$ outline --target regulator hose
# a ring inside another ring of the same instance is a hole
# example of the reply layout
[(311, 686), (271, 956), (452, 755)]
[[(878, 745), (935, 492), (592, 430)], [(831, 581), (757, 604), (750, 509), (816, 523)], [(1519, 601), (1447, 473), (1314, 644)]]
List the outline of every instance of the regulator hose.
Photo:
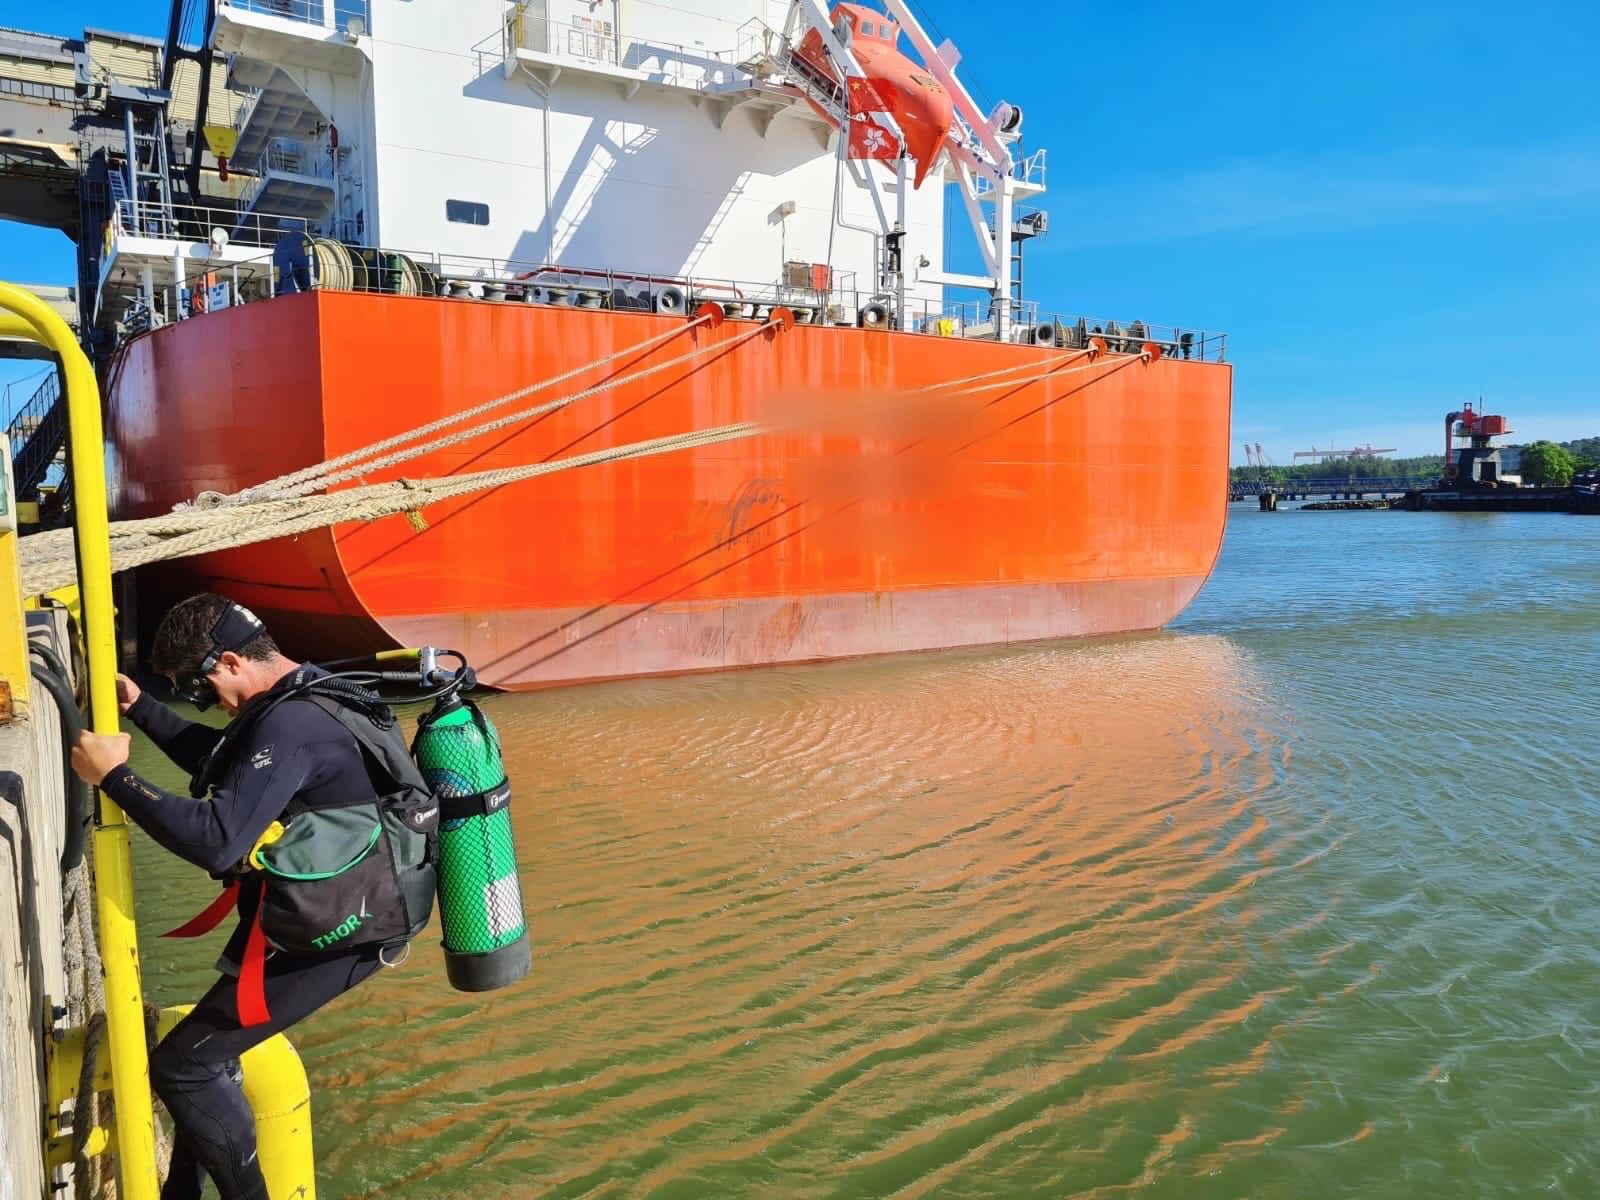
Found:
[[(82, 862), (85, 829), (89, 812), (89, 787), (72, 769), (71, 752), (84, 728), (74, 695), (65, 679), (50, 666), (35, 662), (30, 664), (31, 675), (53, 699), (60, 716), (62, 731), (63, 766), (66, 803), (65, 825), (61, 855), (61, 868), (64, 872), (73, 870)], [(58, 665), (61, 660), (48, 648), (33, 644), (29, 649), (34, 652), (47, 651), (40, 656), (54, 658)]]

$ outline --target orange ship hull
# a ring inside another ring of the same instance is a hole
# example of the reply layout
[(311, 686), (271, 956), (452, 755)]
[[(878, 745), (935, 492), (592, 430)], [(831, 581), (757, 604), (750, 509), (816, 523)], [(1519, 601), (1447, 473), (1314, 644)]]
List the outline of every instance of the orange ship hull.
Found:
[[(423, 528), (399, 516), (169, 564), (140, 580), (154, 602), (186, 589), (218, 589), (261, 612), (293, 653), (330, 657), (393, 645), (437, 644), (466, 652), (486, 683), (513, 687), (1149, 629), (1167, 624), (1195, 596), (1214, 564), (1225, 522), (1231, 371), (1225, 364), (1108, 358), (1089, 365), (1061, 350), (804, 325), (732, 343), (749, 323), (687, 329), (681, 318), (507, 303), (319, 292), (240, 307), (167, 327), (128, 345), (114, 371), (107, 401), (117, 515), (152, 516), (205, 490), (232, 492), (581, 366), (678, 326), (680, 337), (526, 401), (531, 404), (701, 348), (693, 361), (476, 440), (375, 474), (365, 482), (519, 465), (737, 421), (824, 413), (796, 430), (681, 452), (565, 471), (428, 507)], [(915, 400), (905, 391), (1016, 366), (1023, 383)]]

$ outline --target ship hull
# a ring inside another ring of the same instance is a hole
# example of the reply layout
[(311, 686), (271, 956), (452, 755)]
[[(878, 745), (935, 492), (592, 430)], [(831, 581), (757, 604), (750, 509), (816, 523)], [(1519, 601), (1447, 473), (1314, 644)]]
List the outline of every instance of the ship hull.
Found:
[[(1061, 350), (804, 325), (747, 337), (748, 321), (689, 329), (682, 318), (489, 302), (318, 292), (239, 307), (168, 327), (128, 345), (112, 374), (107, 403), (117, 515), (149, 516), (206, 490), (229, 492), (392, 435), (672, 332), (678, 335), (520, 403), (531, 404), (683, 357), (686, 361), (536, 418), (371, 475), (366, 482), (516, 466), (739, 421), (786, 421), (785, 431), (709, 447), (568, 470), (428, 507), (419, 523), (399, 516), (242, 548), (149, 570), (140, 578), (146, 610), (198, 587), (223, 591), (262, 613), (292, 653), (325, 658), (393, 645), (441, 644), (467, 653), (487, 683), (515, 687), (1154, 629), (1171, 621), (1198, 592), (1216, 559), (1225, 519), (1231, 373), (1226, 364), (1074, 358)], [(933, 387), (1012, 367), (1002, 386)]]

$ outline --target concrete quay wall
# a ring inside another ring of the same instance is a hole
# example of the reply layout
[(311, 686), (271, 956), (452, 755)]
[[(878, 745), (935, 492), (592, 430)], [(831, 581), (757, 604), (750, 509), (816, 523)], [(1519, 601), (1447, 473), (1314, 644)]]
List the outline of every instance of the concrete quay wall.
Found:
[[(0, 723), (0, 1148), (0, 1200), (34, 1200), (51, 1195), (51, 1177), (44, 1164), (45, 1065), (44, 1041), (55, 1022), (56, 1008), (68, 1004), (64, 957), (61, 855), (66, 826), (61, 725), (55, 705), (42, 688), (10, 680), (13, 695), (28, 694), (28, 703), (18, 706), (10, 721)], [(66, 641), (48, 634), (45, 639), (62, 648)], [(51, 614), (58, 629), (64, 617)]]

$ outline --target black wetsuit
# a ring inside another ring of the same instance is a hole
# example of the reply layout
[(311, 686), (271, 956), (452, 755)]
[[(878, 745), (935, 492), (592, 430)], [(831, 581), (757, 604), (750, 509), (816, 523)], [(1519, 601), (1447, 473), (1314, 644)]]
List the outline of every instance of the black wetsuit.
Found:
[[(256, 1157), (255, 1123), (233, 1071), (233, 1062), (246, 1050), (290, 1026), (374, 973), (380, 964), (376, 945), (340, 954), (271, 954), (265, 964), (264, 992), (271, 1018), (266, 1024), (240, 1025), (235, 982), (260, 890), (246, 874), (238, 898), (239, 923), (218, 964), (224, 974), (156, 1048), (151, 1057), (151, 1083), (174, 1119), (177, 1142), (162, 1200), (197, 1200), (208, 1174), (225, 1200), (266, 1200), (267, 1192)], [(337, 720), (309, 699), (290, 699), (274, 705), (243, 736), (208, 803), (164, 792), (120, 765), (106, 776), (101, 787), (153, 839), (178, 856), (222, 878), (235, 871), (258, 838), (294, 798), (309, 808), (378, 795), (356, 740)], [(193, 774), (222, 736), (222, 730), (187, 720), (143, 693), (127, 715), (177, 765)], [(253, 700), (242, 717), (270, 695)], [(301, 678), (323, 673), (310, 667)]]

